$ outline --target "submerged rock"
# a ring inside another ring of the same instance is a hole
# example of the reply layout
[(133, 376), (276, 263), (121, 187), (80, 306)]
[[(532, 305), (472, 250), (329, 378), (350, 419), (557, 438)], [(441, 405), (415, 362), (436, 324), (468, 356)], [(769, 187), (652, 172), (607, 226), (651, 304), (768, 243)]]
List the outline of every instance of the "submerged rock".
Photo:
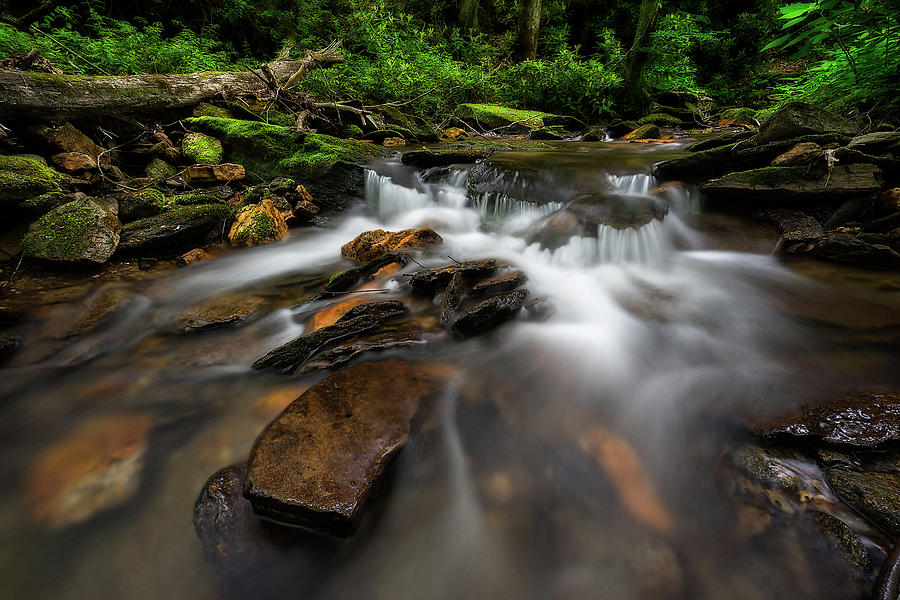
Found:
[(358, 262), (365, 262), (373, 260), (388, 252), (410, 248), (424, 248), (436, 246), (443, 242), (441, 236), (428, 227), (420, 229), (407, 229), (396, 232), (391, 232), (379, 229), (365, 232), (342, 246), (341, 253), (344, 258)]
[(21, 344), (21, 340), (19, 338), (12, 336), (0, 336), (0, 365), (1, 365), (10, 359), (15, 353)]
[(850, 264), (868, 269), (900, 269), (900, 252), (883, 243), (873, 243), (854, 233), (838, 230), (827, 231), (811, 251), (812, 256), (831, 261)]
[(860, 392), (815, 406), (806, 407), (799, 412), (770, 422), (753, 424), (750, 429), (754, 434), (767, 438), (774, 438), (783, 436), (814, 439), (835, 444), (846, 444), (863, 447), (877, 447), (889, 443), (900, 441), (900, 395), (889, 393)]
[(121, 225), (115, 213), (106, 206), (93, 199), (86, 198), (65, 204), (54, 209), (33, 223), (29, 231), (23, 239), (23, 253), (28, 257), (60, 262), (81, 262), (103, 263), (109, 259), (115, 251), (120, 240)]
[(765, 213), (765, 217), (777, 225), (781, 231), (783, 239), (790, 243), (803, 243), (814, 242), (820, 239), (823, 234), (822, 226), (811, 216), (800, 211), (785, 209), (776, 209)]
[[(597, 236), (597, 228), (601, 225), (612, 227), (616, 229), (637, 228), (647, 224), (653, 220), (662, 220), (668, 214), (669, 204), (661, 199), (648, 196), (632, 196), (605, 194), (593, 194), (578, 198), (562, 211), (574, 215), (581, 226), (585, 235)], [(569, 236), (576, 233), (570, 230)]]
[(288, 406), (260, 435), (250, 453), (243, 496), (251, 501), (256, 514), (282, 522), (304, 526), (338, 535), (348, 535), (359, 524), (365, 504), (392, 460), (404, 446), (410, 430), (410, 422), (422, 403), (439, 390), (440, 380), (433, 374), (407, 363), (393, 360), (357, 365), (321, 381)]
[(404, 153), (401, 159), (403, 164), (422, 168), (444, 167), (456, 164), (468, 164), (477, 162), (490, 156), (493, 151), (475, 147), (470, 148), (448, 149), (437, 149), (417, 150)]
[(471, 282), (479, 281), (494, 274), (498, 268), (497, 260), (489, 259), (474, 261), (469, 261), (435, 269), (426, 269), (414, 274), (408, 282), (416, 293), (433, 296), (437, 289), (449, 283), (456, 273), (461, 274), (466, 281)]
[(174, 320), (174, 328), (180, 333), (186, 333), (236, 325), (245, 322), (253, 317), (264, 303), (262, 299), (253, 297), (247, 298), (233, 297), (231, 298), (215, 298), (202, 304), (177, 315)]
[(871, 571), (872, 566), (869, 556), (869, 552), (862, 540), (841, 520), (821, 511), (812, 511), (813, 521), (818, 529), (827, 537), (835, 548), (840, 552), (859, 575), (865, 574)]
[(453, 330), (464, 335), (474, 335), (496, 327), (502, 323), (515, 317), (523, 307), (528, 294), (527, 290), (519, 290), (492, 297), (482, 301), (462, 311), (453, 324)]
[(52, 529), (61, 528), (85, 521), (98, 513), (121, 505), (131, 500), (138, 492), (148, 437), (152, 423), (150, 416), (143, 414), (121, 414), (94, 418), (77, 426), (61, 439), (52, 443), (38, 455), (29, 468), (26, 489), (27, 505), (32, 520)]
[(841, 499), (859, 512), (872, 522), (895, 538), (900, 536), (900, 475), (893, 473), (869, 472), (863, 473), (838, 469), (828, 469), (824, 475), (826, 481)]
[(257, 204), (243, 207), (237, 214), (228, 235), (229, 242), (234, 246), (256, 246), (275, 242), (280, 240), (288, 234), (288, 228), (284, 218), (269, 198), (265, 198)]

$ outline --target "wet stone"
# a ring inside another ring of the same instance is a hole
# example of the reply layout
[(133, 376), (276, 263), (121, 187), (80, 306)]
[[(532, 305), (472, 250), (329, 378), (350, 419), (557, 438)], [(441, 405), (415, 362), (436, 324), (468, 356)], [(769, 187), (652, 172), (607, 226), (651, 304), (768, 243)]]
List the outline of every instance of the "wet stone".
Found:
[(825, 472), (825, 479), (828, 484), (842, 500), (857, 510), (878, 527), (888, 532), (895, 538), (900, 536), (900, 475), (891, 473), (869, 472), (864, 473), (835, 469), (831, 469)]
[(646, 224), (653, 220), (662, 220), (668, 214), (669, 208), (668, 203), (660, 199), (647, 196), (633, 196), (598, 194), (580, 197), (566, 208), (565, 212), (574, 214), (584, 229), (584, 234), (596, 236), (597, 226), (604, 225), (617, 229), (636, 228)]
[(765, 218), (774, 223), (781, 229), (783, 238), (787, 242), (814, 242), (821, 238), (823, 234), (822, 226), (811, 216), (800, 211), (785, 209), (777, 209), (765, 213)]
[(377, 486), (390, 462), (404, 446), (410, 430), (410, 422), (421, 404), (439, 389), (440, 381), (435, 375), (408, 363), (392, 360), (354, 366), (323, 380), (297, 399), (263, 431), (251, 451), (243, 495), (251, 501), (256, 514), (279, 521), (340, 535), (350, 534), (359, 523), (366, 502)]
[(209, 254), (201, 248), (195, 248), (184, 253), (176, 259), (176, 263), (180, 266), (188, 266), (200, 262), (209, 258)]
[(470, 261), (436, 269), (426, 269), (415, 274), (410, 278), (409, 282), (415, 292), (430, 296), (434, 294), (437, 289), (447, 284), (456, 273), (460, 273), (467, 282), (479, 281), (493, 275), (499, 267), (497, 261), (490, 259)]
[(523, 307), (528, 293), (527, 290), (518, 290), (511, 293), (495, 296), (482, 301), (462, 311), (453, 325), (454, 330), (464, 335), (474, 335), (493, 328), (515, 317)]
[(872, 567), (868, 550), (865, 545), (855, 533), (842, 521), (826, 513), (818, 511), (812, 511), (813, 523), (831, 542), (834, 546), (847, 560), (854, 569), (861, 575), (869, 572)]
[(454, 273), (449, 282), (436, 296), (435, 301), (440, 307), (440, 316), (441, 322), (445, 325), (449, 324), (452, 320), (456, 310), (459, 308), (466, 291), (466, 282), (461, 272), (458, 271)]
[(365, 232), (342, 246), (341, 253), (344, 258), (358, 262), (366, 262), (377, 258), (388, 252), (409, 248), (426, 248), (440, 245), (443, 241), (440, 235), (428, 228), (407, 229), (396, 232), (391, 232), (379, 229)]
[(751, 432), (764, 438), (787, 437), (806, 437), (818, 439), (824, 442), (865, 447), (876, 447), (900, 440), (900, 394), (860, 392), (816, 406), (804, 408), (801, 412), (766, 423), (752, 424)]
[(337, 323), (347, 322), (359, 317), (366, 316), (378, 319), (380, 321), (403, 315), (409, 314), (409, 310), (404, 302), (397, 300), (389, 300), (377, 302), (368, 302), (352, 308), (345, 314), (338, 319)]
[(521, 271), (516, 270), (501, 274), (478, 283), (472, 287), (470, 294), (474, 297), (482, 298), (512, 291), (524, 284), (527, 280), (527, 276)]
[(263, 304), (262, 298), (238, 298), (214, 299), (186, 311), (175, 317), (174, 324), (176, 330), (180, 333), (187, 333), (237, 325), (251, 319)]
[(12, 336), (0, 336), (0, 364), (4, 363), (12, 357), (21, 344), (21, 340), (19, 338)]
[(418, 150), (405, 153), (401, 158), (402, 164), (423, 168), (428, 168), (448, 166), (455, 164), (470, 164), (486, 158), (490, 156), (492, 151), (472, 147), (474, 148), (446, 150)]

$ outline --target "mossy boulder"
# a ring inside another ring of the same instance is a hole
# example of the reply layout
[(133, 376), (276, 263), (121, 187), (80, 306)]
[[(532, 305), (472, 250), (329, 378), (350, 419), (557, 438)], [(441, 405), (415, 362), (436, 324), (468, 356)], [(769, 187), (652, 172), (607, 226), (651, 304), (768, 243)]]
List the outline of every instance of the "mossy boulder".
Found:
[(0, 156), (0, 206), (16, 204), (34, 197), (49, 193), (60, 193), (62, 184), (67, 178), (37, 161), (30, 158), (14, 156)]
[(221, 163), (224, 158), (224, 150), (220, 141), (213, 137), (200, 133), (192, 132), (185, 135), (182, 142), (182, 153), (187, 161), (194, 164), (213, 165)]
[(116, 196), (118, 203), (120, 220), (125, 223), (139, 219), (150, 217), (161, 213), (169, 207), (169, 203), (161, 191), (151, 188), (131, 193), (120, 194)]
[(243, 207), (237, 214), (228, 235), (229, 242), (235, 246), (254, 246), (266, 244), (278, 241), (287, 235), (288, 229), (284, 218), (274, 205), (271, 199), (266, 198), (257, 204)]
[(650, 114), (638, 120), (639, 125), (644, 125), (648, 124), (662, 126), (676, 127), (681, 125), (683, 119), (664, 113), (653, 113), (655, 114)]
[(652, 124), (646, 124), (639, 127), (633, 131), (623, 136), (623, 140), (634, 140), (655, 139), (659, 139), (661, 135), (659, 127)]
[(52, 210), (32, 224), (30, 230), (23, 239), (23, 251), (25, 256), (46, 260), (64, 262), (83, 262), (102, 263), (109, 259), (117, 247), (120, 237), (121, 224), (116, 216), (108, 207), (89, 198), (67, 203)]
[(341, 139), (322, 134), (308, 134), (297, 136), (290, 129), (259, 122), (211, 117), (187, 118), (184, 122), (191, 128), (218, 137), (222, 142), (229, 160), (242, 164), (247, 170), (265, 178), (280, 176), (289, 176), (303, 178), (318, 178), (324, 176), (338, 163), (360, 163), (370, 156), (382, 156), (385, 150), (375, 145), (353, 140)]
[(17, 205), (17, 209), (26, 215), (30, 215), (36, 217), (44, 214), (55, 208), (72, 200), (71, 196), (60, 190), (48, 192), (21, 202)]
[(182, 206), (208, 204), (214, 204), (222, 201), (218, 197), (213, 194), (195, 191), (191, 191), (177, 194), (171, 198), (171, 204), (177, 206)]
[(177, 168), (165, 161), (159, 158), (152, 158), (145, 169), (146, 175), (152, 178), (162, 179), (176, 175), (178, 172)]
[(192, 113), (194, 117), (201, 117), (206, 116), (224, 118), (234, 118), (234, 116), (228, 109), (205, 102), (203, 102), (194, 108)]
[(508, 134), (516, 132), (523, 133), (542, 128), (546, 125), (545, 118), (556, 117), (551, 113), (534, 110), (524, 110), (489, 104), (459, 104), (455, 111), (455, 116), (465, 121), (472, 123), (475, 127), (483, 129), (493, 129), (504, 128)]
[(227, 205), (218, 203), (177, 207), (159, 215), (132, 222), (125, 226), (121, 235), (120, 248), (123, 252), (134, 253), (148, 252), (177, 254), (187, 248), (216, 238), (225, 228), (233, 210)]
[(437, 141), (438, 137), (437, 133), (431, 124), (421, 117), (408, 114), (395, 107), (385, 106), (378, 109), (387, 128), (395, 131), (401, 135), (394, 137), (401, 137), (410, 140), (417, 140), (421, 142), (432, 142)]

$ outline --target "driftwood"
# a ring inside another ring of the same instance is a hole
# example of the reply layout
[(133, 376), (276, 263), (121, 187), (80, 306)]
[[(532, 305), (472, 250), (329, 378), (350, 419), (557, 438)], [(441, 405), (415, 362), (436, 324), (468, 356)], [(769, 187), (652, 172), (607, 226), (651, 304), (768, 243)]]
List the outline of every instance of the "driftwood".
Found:
[(189, 74), (88, 77), (16, 71), (0, 71), (0, 117), (72, 118), (101, 114), (118, 115), (143, 114), (191, 106), (210, 99), (260, 90), (262, 86), (271, 87), (291, 87), (310, 71), (344, 61), (339, 41), (320, 51), (309, 51), (301, 60), (280, 60), (262, 66), (261, 71), (193, 73)]

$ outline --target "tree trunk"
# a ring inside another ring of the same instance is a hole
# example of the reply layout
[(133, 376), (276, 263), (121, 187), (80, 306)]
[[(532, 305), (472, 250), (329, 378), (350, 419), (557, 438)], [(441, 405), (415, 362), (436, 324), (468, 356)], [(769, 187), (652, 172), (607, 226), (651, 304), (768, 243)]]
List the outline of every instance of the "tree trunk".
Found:
[(517, 55), (520, 60), (533, 59), (537, 58), (537, 47), (540, 27), (541, 7), (541, 0), (520, 0), (519, 19), (518, 24)]
[(275, 61), (256, 71), (232, 72), (208, 72), (188, 74), (89, 77), (15, 71), (0, 71), (0, 117), (74, 118), (99, 114), (125, 115), (147, 113), (191, 106), (214, 98), (242, 92), (257, 91), (287, 83), (286, 87), (293, 85), (310, 70), (344, 62), (338, 43), (320, 52), (310, 52), (302, 59), (294, 61)]
[(642, 0), (637, 26), (633, 43), (628, 52), (628, 66), (625, 79), (625, 92), (627, 97), (636, 100), (640, 98), (640, 81), (643, 68), (649, 56), (649, 44), (651, 35), (656, 26), (659, 7), (659, 0)]
[(458, 21), (464, 32), (479, 32), (478, 16), (479, 0), (461, 0)]

